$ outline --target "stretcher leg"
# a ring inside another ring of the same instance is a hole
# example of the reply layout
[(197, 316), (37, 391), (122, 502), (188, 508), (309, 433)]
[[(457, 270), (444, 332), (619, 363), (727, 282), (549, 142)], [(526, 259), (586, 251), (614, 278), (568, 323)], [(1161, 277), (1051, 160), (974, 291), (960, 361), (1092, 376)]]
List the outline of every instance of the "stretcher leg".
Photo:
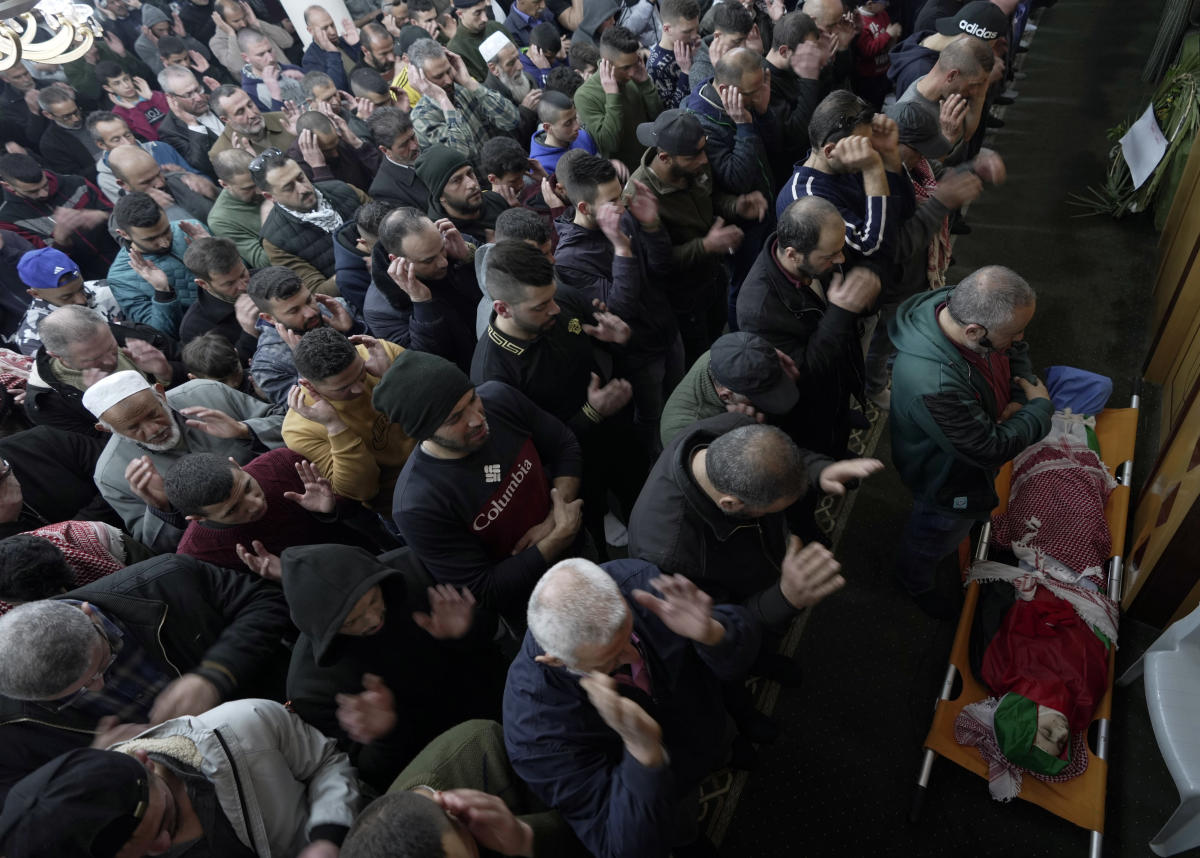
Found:
[[(922, 812), (936, 754), (933, 750), (927, 748), (924, 752), (922, 763), (918, 776), (917, 785), (913, 798), (909, 816), (909, 820), (912, 824), (918, 821)], [(935, 704), (935, 711), (937, 702), (950, 699), (957, 676), (957, 669), (952, 663), (947, 666), (947, 671), (939, 697)]]

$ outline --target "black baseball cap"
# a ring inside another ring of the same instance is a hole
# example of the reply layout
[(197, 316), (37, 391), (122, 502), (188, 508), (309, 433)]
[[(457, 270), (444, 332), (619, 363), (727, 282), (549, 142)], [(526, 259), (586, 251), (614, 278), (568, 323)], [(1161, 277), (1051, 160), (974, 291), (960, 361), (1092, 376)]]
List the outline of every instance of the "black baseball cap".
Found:
[(0, 817), (0, 853), (7, 858), (113, 858), (130, 839), (145, 813), (149, 803), (149, 773), (139, 760), (122, 752), (80, 748), (64, 754), (45, 764), (16, 783), (9, 792)]
[(700, 143), (706, 136), (703, 127), (695, 116), (680, 109), (672, 109), (661, 112), (653, 122), (641, 123), (637, 126), (636, 135), (639, 142), (644, 146), (657, 148), (668, 155), (679, 156), (688, 156), (697, 154), (700, 150)]
[(710, 374), (717, 383), (749, 398), (755, 408), (767, 414), (780, 415), (788, 413), (798, 402), (799, 394), (796, 384), (784, 372), (775, 348), (763, 337), (746, 332), (724, 334), (714, 342), (710, 350)]
[(954, 36), (965, 33), (985, 41), (991, 41), (1002, 36), (1007, 36), (1009, 25), (1008, 18), (1000, 8), (989, 0), (973, 0), (961, 8), (957, 15), (938, 18), (935, 23), (937, 32), (945, 36)]

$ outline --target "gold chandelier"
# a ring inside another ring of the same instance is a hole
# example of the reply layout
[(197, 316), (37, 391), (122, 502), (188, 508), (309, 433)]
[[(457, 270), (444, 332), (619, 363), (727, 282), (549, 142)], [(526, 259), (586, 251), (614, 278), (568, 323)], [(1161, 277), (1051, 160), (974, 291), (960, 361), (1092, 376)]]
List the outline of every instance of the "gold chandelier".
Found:
[[(35, 3), (24, 0), (0, 2), (0, 15), (6, 16), (0, 22), (0, 71), (8, 70), (24, 59), (36, 62), (60, 64), (70, 62), (84, 56), (90, 49), (96, 37), (102, 35), (102, 29), (95, 19), (92, 7), (66, 0), (41, 0)], [(39, 28), (35, 10), (44, 23), (44, 28), (54, 34), (38, 42)]]

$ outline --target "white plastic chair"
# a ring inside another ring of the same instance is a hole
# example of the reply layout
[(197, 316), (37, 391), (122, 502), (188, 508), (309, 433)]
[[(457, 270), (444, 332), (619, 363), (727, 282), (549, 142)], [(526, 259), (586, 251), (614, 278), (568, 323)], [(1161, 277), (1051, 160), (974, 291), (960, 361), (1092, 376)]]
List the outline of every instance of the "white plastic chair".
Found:
[(1167, 629), (1119, 680), (1120, 685), (1128, 684), (1144, 674), (1147, 705), (1154, 733), (1165, 762), (1180, 794), (1180, 805), (1150, 843), (1150, 849), (1159, 856), (1171, 856), (1200, 845), (1200, 607)]

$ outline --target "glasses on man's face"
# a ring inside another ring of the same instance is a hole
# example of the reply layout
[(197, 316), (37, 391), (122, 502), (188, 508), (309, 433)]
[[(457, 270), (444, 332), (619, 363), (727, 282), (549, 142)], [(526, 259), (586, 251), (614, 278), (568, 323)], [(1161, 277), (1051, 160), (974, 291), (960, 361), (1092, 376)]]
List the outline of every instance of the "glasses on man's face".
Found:
[(54, 114), (57, 119), (69, 119), (76, 118), (81, 116), (81, 109), (77, 107), (72, 112), (60, 114), (56, 113)]
[(834, 139), (839, 140), (847, 136), (854, 129), (862, 125), (871, 125), (876, 112), (869, 104), (859, 100), (859, 110), (855, 113), (843, 116), (822, 142), (822, 147)]
[(266, 168), (266, 163), (271, 159), (281, 156), (283, 153), (278, 148), (270, 147), (265, 150), (250, 162), (249, 169), (252, 173), (262, 173)]
[(205, 94), (205, 91), (199, 87), (194, 88), (182, 93), (176, 93), (176, 97), (184, 99), (193, 99)]
[(73, 705), (89, 690), (89, 686), (102, 679), (103, 677), (116, 661), (117, 654), (111, 642), (100, 628), (93, 622), (93, 627), (102, 642), (108, 649), (109, 655), (102, 668), (90, 677), (86, 681), (80, 688), (66, 697), (56, 701), (56, 711), (60, 711)]

